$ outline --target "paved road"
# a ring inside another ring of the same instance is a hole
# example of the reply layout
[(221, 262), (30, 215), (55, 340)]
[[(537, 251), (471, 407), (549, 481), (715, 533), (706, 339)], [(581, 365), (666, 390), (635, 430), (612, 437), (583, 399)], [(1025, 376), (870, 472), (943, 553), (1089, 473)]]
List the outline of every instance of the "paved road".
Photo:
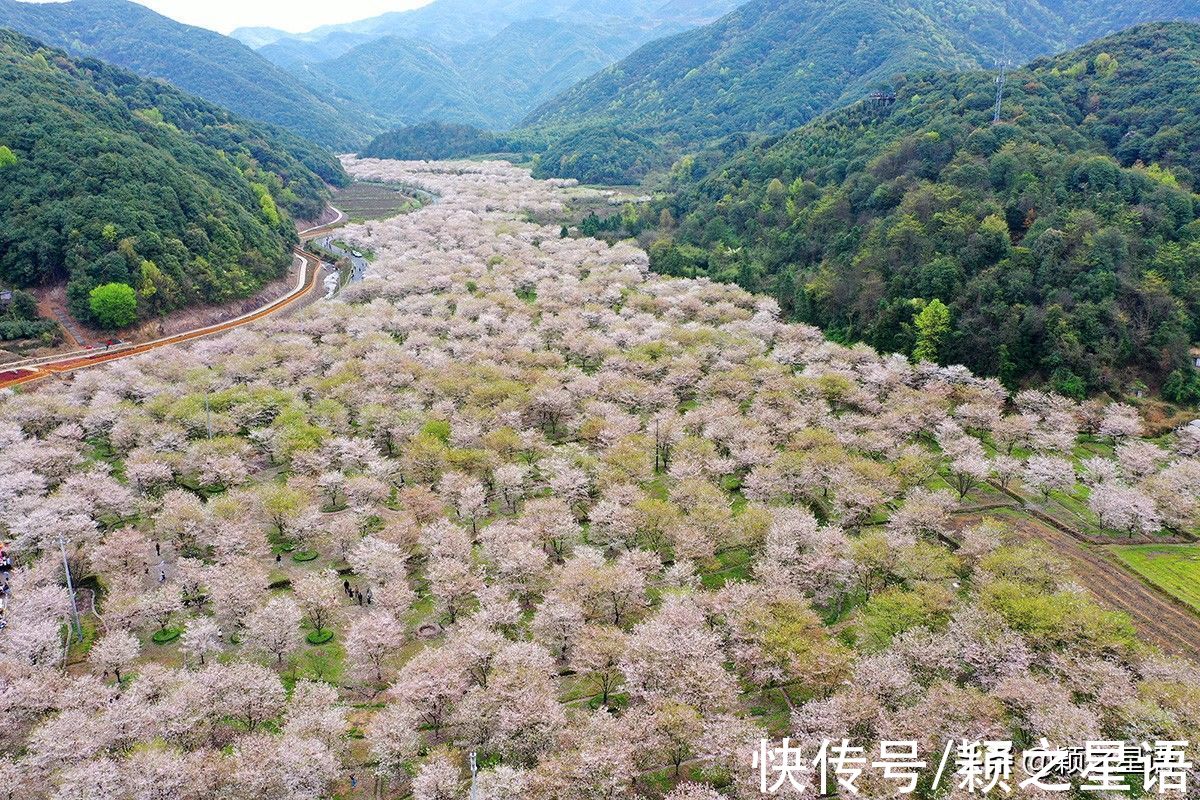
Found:
[[(301, 273), (296, 288), (285, 296), (263, 306), (257, 310), (228, 321), (195, 329), (144, 343), (85, 353), (68, 354), (56, 359), (28, 364), (18, 363), (0, 370), (0, 389), (13, 387), (38, 381), (56, 374), (71, 372), (139, 354), (162, 347), (211, 335), (245, 325), (286, 309), (312, 294), (321, 283), (320, 278), (324, 270), (321, 260), (298, 247), (293, 251), (302, 264)], [(334, 222), (300, 232), (301, 239), (306, 240), (325, 235), (345, 220), (345, 215), (340, 212)]]
[(346, 250), (335, 244), (332, 235), (326, 235), (317, 239), (319, 246), (323, 249), (341, 258), (348, 258), (351, 264), (351, 272), (348, 283), (354, 283), (362, 281), (365, 277), (369, 262), (363, 257), (356, 256), (350, 251)]

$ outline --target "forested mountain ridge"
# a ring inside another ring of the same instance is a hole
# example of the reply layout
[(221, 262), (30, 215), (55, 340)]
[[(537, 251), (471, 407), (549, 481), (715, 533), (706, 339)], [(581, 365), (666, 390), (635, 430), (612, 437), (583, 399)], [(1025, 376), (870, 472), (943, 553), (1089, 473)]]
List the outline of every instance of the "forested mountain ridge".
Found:
[(576, 163), (610, 158), (629, 180), (639, 178), (631, 157), (623, 160), (604, 152), (607, 137), (590, 135), (592, 131), (615, 128), (626, 134), (644, 135), (667, 147), (687, 150), (734, 132), (783, 133), (833, 108), (855, 101), (900, 73), (923, 69), (987, 67), (1004, 58), (1024, 59), (1059, 51), (1141, 20), (1200, 18), (1200, 7), (1169, 2), (1123, 3), (1116, 0), (1041, 2), (1034, 0), (982, 0), (968, 4), (941, 0), (753, 0), (712, 24), (644, 45), (630, 56), (560, 94), (533, 112), (522, 125), (552, 132), (551, 139), (575, 140), (542, 164), (542, 174), (591, 179)]
[(248, 117), (279, 125), (331, 148), (349, 148), (361, 143), (384, 127), (368, 113), (343, 99), (309, 88), (293, 76), (234, 39), (200, 28), (184, 25), (127, 0), (72, 0), (68, 2), (38, 3), (0, 0), (0, 26), (12, 29), (78, 56), (94, 57), (131, 70), (145, 77), (164, 79), (183, 90)]
[(666, 215), (680, 220), (677, 231), (654, 246), (654, 267), (670, 274), (705, 274), (773, 292), (788, 312), (846, 341), (864, 340), (883, 350), (922, 353), (1003, 378), (1011, 385), (1040, 378), (1073, 395), (1099, 389), (1123, 390), (1134, 377), (1168, 385), (1168, 392), (1194, 392), (1195, 380), (1187, 365), (1188, 346), (1200, 332), (1200, 200), (1194, 192), (1200, 169), (1200, 24), (1166, 23), (1141, 26), (1009, 73), (999, 124), (991, 124), (996, 87), (992, 72), (938, 73), (897, 78), (895, 104), (864, 102), (814, 122), (784, 137), (748, 148), (694, 182), (687, 174), (702, 169), (688, 158), (676, 167), (677, 192)]
[[(389, 13), (348, 23), (322, 26), (306, 33), (276, 37), (274, 33), (255, 29), (236, 29), (231, 35), (252, 46), (258, 46), (262, 55), (282, 65), (322, 61), (334, 58), (363, 43), (391, 36), (420, 40), (442, 48), (486, 40), (512, 24), (535, 19), (552, 19), (586, 25), (605, 22), (621, 26), (628, 35), (637, 36), (637, 29), (652, 28), (672, 32), (711, 22), (736, 7), (739, 0), (605, 0), (599, 2), (580, 0), (435, 0), (414, 9)], [(264, 34), (273, 39), (260, 47), (254, 43), (264, 41)]]
[(302, 72), (341, 87), (359, 102), (368, 103), (388, 116), (403, 119), (409, 114), (422, 114), (457, 121), (467, 121), (482, 125), (484, 121), (474, 111), (476, 103), (473, 91), (466, 83), (450, 55), (434, 45), (415, 39), (388, 37), (362, 45), (331, 61), (299, 67)]
[[(709, 22), (736, 6), (737, 0), (682, 0), (670, 4), (655, 0), (609, 0), (585, 3), (580, 0), (510, 0), (437, 0), (423, 7), (279, 39), (263, 46), (259, 52), (292, 72), (315, 91), (338, 94), (400, 126), (429, 122), (473, 125), (494, 130), (510, 128), (547, 99), (635, 50), (643, 42)], [(242, 32), (252, 41), (263, 38), (259, 31)]]
[(333, 60), (305, 66), (305, 71), (320, 74), (363, 105), (388, 118), (408, 125), (425, 122), (464, 123), (486, 128), (508, 128), (517, 122), (543, 99), (592, 74), (634, 49), (636, 40), (596, 25), (568, 23), (550, 19), (535, 19), (512, 23), (493, 37), (465, 44), (440, 46), (416, 39), (390, 36), (364, 44)]
[(0, 281), (24, 287), (66, 281), (73, 314), (90, 320), (89, 293), (100, 284), (119, 283), (135, 288), (143, 313), (165, 312), (184, 305), (247, 296), (288, 267), (295, 231), (288, 212), (311, 218), (323, 208), (328, 193), (324, 181), (346, 182), (340, 163), (294, 135), (242, 119), (169, 86), (92, 59), (75, 59), (17, 33), (0, 30), (0, 241)]

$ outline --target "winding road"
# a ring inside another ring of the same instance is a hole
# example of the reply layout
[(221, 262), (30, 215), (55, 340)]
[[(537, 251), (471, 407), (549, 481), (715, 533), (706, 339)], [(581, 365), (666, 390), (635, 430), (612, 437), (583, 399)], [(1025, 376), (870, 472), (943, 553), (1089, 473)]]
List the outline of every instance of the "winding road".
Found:
[[(302, 264), (295, 288), (287, 294), (253, 311), (230, 320), (198, 328), (138, 344), (119, 345), (110, 349), (87, 351), (40, 359), (28, 359), (4, 366), (0, 373), (0, 389), (29, 384), (55, 375), (68, 373), (144, 353), (156, 349), (204, 337), (246, 325), (284, 310), (314, 292), (321, 284), (318, 278), (322, 270), (322, 261), (296, 246), (293, 253)], [(335, 208), (338, 216), (331, 222), (298, 232), (302, 242), (324, 235), (344, 222), (347, 216)]]

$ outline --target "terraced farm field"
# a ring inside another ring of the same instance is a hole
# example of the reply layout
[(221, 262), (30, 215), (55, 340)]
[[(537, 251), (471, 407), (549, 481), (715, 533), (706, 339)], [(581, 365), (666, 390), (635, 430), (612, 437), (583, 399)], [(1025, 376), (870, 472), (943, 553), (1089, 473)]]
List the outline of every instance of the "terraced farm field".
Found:
[(333, 204), (345, 213), (351, 221), (357, 221), (386, 219), (419, 206), (421, 202), (400, 188), (380, 183), (368, 182), (355, 182), (336, 193)]
[(1181, 544), (1177, 545), (1135, 545), (1114, 547), (1109, 550), (1126, 566), (1154, 585), (1200, 612), (1200, 545)]

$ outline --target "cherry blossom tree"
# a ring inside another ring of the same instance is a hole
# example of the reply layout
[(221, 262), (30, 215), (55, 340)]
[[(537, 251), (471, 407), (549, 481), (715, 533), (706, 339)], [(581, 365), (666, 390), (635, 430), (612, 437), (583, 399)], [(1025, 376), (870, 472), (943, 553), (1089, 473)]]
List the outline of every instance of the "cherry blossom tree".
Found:
[(450, 623), (454, 623), (482, 584), (480, 577), (472, 566), (452, 557), (439, 557), (428, 563), (427, 574), (438, 601), (439, 608)]
[(579, 528), (568, 506), (559, 498), (540, 498), (527, 502), (520, 521), (530, 530), (535, 541), (539, 542), (556, 561), (562, 562), (567, 543), (578, 537)]
[(1106, 482), (1093, 487), (1088, 500), (1089, 509), (1098, 516), (1102, 525), (1107, 528), (1127, 533), (1131, 537), (1137, 534), (1150, 534), (1160, 529), (1162, 523), (1153, 500), (1141, 491), (1113, 482)]
[(733, 677), (725, 671), (719, 641), (705, 626), (703, 615), (695, 605), (684, 600), (668, 600), (658, 614), (634, 627), (621, 662), (621, 667), (630, 696), (641, 701), (658, 697), (676, 700), (696, 708), (725, 708), (733, 701)]
[(524, 498), (529, 472), (528, 468), (518, 464), (510, 463), (502, 465), (495, 470), (493, 478), (496, 489), (503, 501), (510, 510), (515, 512), (519, 501)]
[(89, 652), (88, 659), (102, 675), (113, 674), (119, 686), (121, 682), (121, 670), (126, 668), (136, 660), (141, 650), (141, 644), (131, 632), (118, 630), (106, 634), (97, 641)]
[(195, 552), (209, 522), (203, 504), (196, 495), (177, 489), (166, 492), (162, 499), (162, 509), (155, 518), (155, 528), (161, 539), (173, 541), (176, 550), (182, 553)]
[(452, 648), (442, 647), (423, 649), (402, 667), (389, 691), (390, 696), (410, 706), (426, 726), (432, 729), (435, 740), (439, 738), (441, 730), (453, 707), (467, 690), (468, 686), (467, 666), (460, 652)]
[(462, 699), (455, 714), (457, 736), (466, 744), (501, 755), (507, 761), (530, 766), (541, 754), (550, 750), (566, 721), (566, 714), (558, 700), (552, 673), (553, 658), (542, 648), (532, 642), (510, 643), (496, 653), (487, 684), (473, 686)]
[(397, 619), (388, 611), (374, 611), (357, 618), (350, 625), (345, 644), (356, 677), (363, 682), (383, 683), (383, 671), (385, 663), (400, 650), (404, 642), (403, 628)]
[(347, 559), (355, 573), (377, 586), (403, 580), (406, 576), (406, 554), (400, 546), (381, 537), (369, 535), (361, 539), (351, 550)]
[(165, 631), (169, 626), (173, 618), (182, 608), (182, 603), (178, 587), (165, 584), (141, 595), (140, 600), (141, 612), (158, 626), (158, 631)]
[(302, 680), (295, 683), (285, 714), (283, 734), (300, 739), (311, 739), (318, 740), (333, 753), (340, 754), (344, 747), (347, 724), (346, 716), (347, 708), (340, 703), (338, 690), (335, 686), (317, 681)]
[(723, 796), (711, 787), (704, 784), (687, 782), (679, 784), (670, 792), (666, 795), (665, 800), (719, 800)]
[(621, 659), (625, 652), (627, 636), (622, 630), (614, 626), (597, 625), (584, 628), (578, 636), (578, 644), (571, 653), (571, 669), (587, 680), (599, 691), (602, 704), (608, 705), (611, 692), (619, 684), (622, 674), (620, 669)]
[(218, 621), (224, 629), (232, 635), (237, 635), (244, 626), (250, 614), (264, 599), (268, 578), (266, 570), (257, 562), (247, 558), (235, 558), (223, 565), (209, 569), (207, 578), (214, 611)]
[(402, 703), (391, 703), (384, 706), (379, 712), (372, 716), (365, 733), (377, 774), (384, 779), (407, 779), (406, 766), (417, 757), (424, 743), (419, 730), (422, 718), (414, 708)]
[(123, 527), (109, 533), (92, 551), (90, 559), (94, 567), (100, 572), (113, 575), (140, 575), (149, 565), (154, 546), (146, 535), (135, 528)]
[(534, 619), (532, 626), (534, 635), (549, 651), (561, 660), (567, 659), (573, 645), (583, 628), (585, 623), (582, 606), (577, 602), (564, 596), (548, 594)]
[(1044, 499), (1048, 499), (1052, 492), (1068, 492), (1075, 484), (1075, 473), (1070, 462), (1060, 458), (1047, 456), (1031, 456), (1026, 462), (1022, 477), (1026, 485), (1039, 491)]
[(185, 626), (181, 639), (181, 649), (185, 654), (204, 666), (208, 657), (223, 650), (223, 643), (221, 629), (213, 618), (206, 616), (198, 616), (189, 619)]
[(412, 795), (415, 800), (460, 800), (463, 789), (463, 779), (459, 768), (446, 752), (437, 752), (421, 765), (412, 783)]
[(278, 596), (271, 599), (266, 604), (249, 615), (246, 621), (246, 643), (254, 651), (267, 656), (274, 656), (276, 664), (282, 664), (285, 658), (300, 645), (300, 626), (303, 613), (298, 604), (289, 597)]
[(326, 625), (332, 622), (336, 616), (344, 598), (344, 593), (336, 572), (331, 569), (312, 572), (306, 572), (295, 580), (294, 587), (297, 601), (304, 618), (313, 630), (314, 634), (319, 638), (325, 631)]
[(1129, 437), (1139, 436), (1142, 431), (1142, 425), (1140, 417), (1134, 407), (1121, 403), (1113, 403), (1106, 408), (1098, 431), (1100, 435), (1110, 437), (1114, 442)]

